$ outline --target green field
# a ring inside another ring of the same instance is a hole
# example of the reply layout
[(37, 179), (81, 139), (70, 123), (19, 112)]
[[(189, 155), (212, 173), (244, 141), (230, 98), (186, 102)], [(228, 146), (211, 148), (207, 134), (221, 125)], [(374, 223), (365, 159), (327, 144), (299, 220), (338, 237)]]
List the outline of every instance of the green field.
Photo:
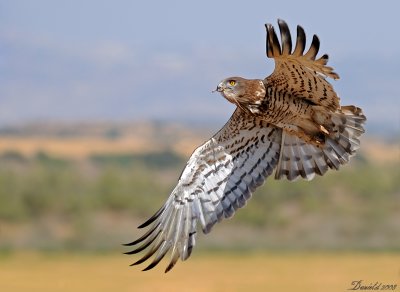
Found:
[(397, 285), (394, 290), (390, 289), (386, 291), (400, 291), (400, 254), (386, 253), (273, 253), (254, 252), (241, 254), (233, 253), (195, 253), (191, 259), (184, 263), (180, 262), (171, 272), (164, 274), (162, 268), (157, 268), (148, 272), (142, 272), (136, 267), (127, 266), (133, 259), (119, 254), (93, 255), (75, 253), (49, 254), (26, 253), (3, 256), (0, 261), (0, 286), (2, 291), (18, 292), (33, 291), (47, 292), (92, 291), (102, 292), (117, 291), (121, 292), (128, 291), (282, 291), (329, 292), (348, 291), (353, 281), (362, 280), (365, 285), (377, 282), (382, 285)]
[[(163, 152), (134, 154), (125, 153), (115, 154), (95, 154), (83, 159), (55, 157), (40, 151), (32, 157), (16, 152), (6, 152), (0, 155), (0, 250), (19, 249), (60, 250), (115, 250), (124, 242), (129, 242), (139, 235), (136, 227), (161, 206), (174, 186), (185, 161), (185, 157), (167, 150)], [(369, 160), (368, 156), (361, 153), (353, 161), (338, 172), (333, 171), (310, 182), (304, 181), (293, 182), (279, 181), (269, 178), (263, 186), (257, 190), (245, 208), (239, 210), (233, 219), (218, 224), (210, 235), (198, 241), (202, 247), (245, 250), (253, 248), (323, 250), (378, 250), (383, 251), (400, 250), (400, 174), (396, 162), (380, 164)]]

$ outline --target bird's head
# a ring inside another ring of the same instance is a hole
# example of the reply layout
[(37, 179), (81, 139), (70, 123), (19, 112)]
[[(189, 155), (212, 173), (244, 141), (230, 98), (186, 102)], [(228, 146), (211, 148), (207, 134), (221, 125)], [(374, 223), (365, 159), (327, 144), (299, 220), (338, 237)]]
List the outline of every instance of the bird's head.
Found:
[(219, 92), (230, 102), (235, 104), (239, 106), (248, 104), (253, 102), (257, 99), (265, 97), (265, 88), (261, 80), (251, 80), (245, 79), (241, 77), (230, 77), (221, 81), (218, 85), (215, 91)]
[(237, 104), (239, 101), (241, 95), (243, 95), (245, 79), (240, 77), (230, 77), (221, 81), (218, 85), (215, 91), (220, 92), (222, 96), (232, 103)]

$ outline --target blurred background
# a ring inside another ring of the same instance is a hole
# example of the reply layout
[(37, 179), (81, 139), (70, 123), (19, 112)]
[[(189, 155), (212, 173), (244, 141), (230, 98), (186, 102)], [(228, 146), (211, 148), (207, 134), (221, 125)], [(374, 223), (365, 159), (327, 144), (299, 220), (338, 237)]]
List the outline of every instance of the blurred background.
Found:
[[(297, 24), (301, 24), (310, 38), (315, 32), (321, 39), (320, 53), (329, 53), (330, 63), (342, 79), (333, 82), (343, 105), (354, 104), (363, 108), (368, 119), (361, 150), (348, 166), (308, 182), (268, 181), (233, 218), (217, 225), (211, 234), (198, 240), (198, 260), (224, 259), (251, 253), (255, 258), (267, 257), (260, 265), (268, 269), (268, 262), (283, 263), (269, 253), (294, 253), (295, 257), (285, 256), (288, 266), (316, 251), (320, 253), (316, 260), (325, 264), (331, 257), (325, 254), (346, 254), (345, 261), (354, 262), (353, 255), (361, 253), (367, 259), (378, 253), (391, 254), (378, 270), (395, 274), (387, 282), (400, 282), (399, 250), (400, 244), (400, 92), (398, 16), (400, 5), (397, 1), (336, 1), (322, 4), (318, 1), (200, 1), (83, 1), (0, 1), (0, 256), (0, 277), (28, 274), (28, 269), (19, 268), (26, 259), (39, 267), (43, 260), (38, 254), (64, 255), (52, 263), (56, 266), (72, 255), (91, 254), (99, 264), (98, 255), (105, 254), (114, 261), (125, 249), (120, 246), (138, 236), (136, 226), (156, 211), (167, 198), (192, 151), (224, 125), (235, 108), (219, 95), (210, 93), (221, 80), (229, 76), (262, 78), (272, 73), (274, 62), (265, 56), (265, 22), (276, 24), (277, 17), (286, 20), (293, 33)], [(342, 281), (329, 278), (303, 287), (308, 278), (300, 275), (297, 290), (312, 291), (328, 282), (347, 290), (352, 277)], [(124, 258), (114, 266), (127, 271), (130, 258)], [(131, 271), (125, 280), (129, 282), (131, 277), (148, 277)], [(17, 283), (9, 281), (8, 291), (18, 291)], [(374, 274), (365, 282), (384, 281)], [(206, 290), (224, 291), (217, 283)], [(57, 281), (59, 290), (73, 287)], [(339, 272), (345, 265), (338, 263), (337, 278), (341, 277)], [(38, 286), (56, 290), (51, 283)], [(272, 279), (255, 288), (266, 287)], [(74, 290), (85, 287), (77, 282)], [(396, 264), (395, 270), (385, 269)], [(126, 291), (128, 284), (119, 290)]]

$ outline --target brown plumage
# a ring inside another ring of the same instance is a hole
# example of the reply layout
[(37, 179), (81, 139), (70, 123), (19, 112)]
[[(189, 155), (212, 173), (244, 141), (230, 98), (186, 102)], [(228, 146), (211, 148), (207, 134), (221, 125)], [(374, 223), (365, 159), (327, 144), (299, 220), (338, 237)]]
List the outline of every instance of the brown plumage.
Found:
[[(319, 147), (323, 147), (327, 137), (333, 134), (337, 127), (332, 122), (333, 115), (342, 115), (339, 103), (339, 98), (331, 85), (325, 77), (339, 78), (338, 74), (333, 72), (333, 68), (326, 66), (328, 59), (328, 55), (324, 55), (318, 59), (316, 59), (320, 44), (318, 37), (314, 34), (310, 49), (304, 54), (306, 38), (303, 28), (298, 25), (296, 45), (293, 52), (290, 32), (286, 23), (282, 20), (278, 20), (281, 35), (282, 45), (280, 45), (278, 38), (272, 25), (267, 24), (267, 56), (275, 60), (275, 71), (263, 80), (249, 80), (239, 77), (231, 77), (224, 80), (220, 83), (217, 89), (227, 99), (242, 109), (260, 117), (264, 120), (281, 128), (287, 133), (297, 136), (307, 142)], [(354, 113), (363, 117), (360, 109), (355, 108)]]
[(185, 260), (190, 256), (194, 246), (198, 223), (204, 233), (208, 233), (215, 224), (223, 219), (232, 217), (237, 209), (244, 206), (254, 190), (275, 170), (275, 178), (293, 180), (301, 177), (308, 180), (312, 179), (315, 174), (322, 175), (329, 169), (336, 169), (348, 162), (359, 146), (359, 136), (364, 132), (363, 125), (366, 119), (360, 108), (353, 106), (340, 106), (339, 99), (332, 86), (325, 78), (340, 78), (327, 64), (328, 56), (324, 55), (316, 60), (319, 47), (319, 39), (314, 35), (311, 46), (307, 52), (303, 54), (306, 42), (304, 30), (298, 25), (295, 49), (292, 52), (292, 43), (289, 29), (284, 21), (278, 20), (282, 43), (281, 45), (272, 25), (267, 24), (267, 57), (275, 59), (275, 71), (263, 80), (249, 80), (239, 77), (231, 77), (223, 80), (216, 89), (229, 101), (235, 104), (237, 108), (228, 122), (220, 131), (193, 152), (176, 186), (162, 208), (138, 228), (149, 228), (145, 235), (126, 245), (136, 247), (126, 254), (134, 254), (147, 250), (146, 254), (132, 265), (136, 265), (153, 258), (145, 270), (151, 269), (159, 263), (169, 251), (170, 257), (166, 272), (173, 268), (178, 259)]

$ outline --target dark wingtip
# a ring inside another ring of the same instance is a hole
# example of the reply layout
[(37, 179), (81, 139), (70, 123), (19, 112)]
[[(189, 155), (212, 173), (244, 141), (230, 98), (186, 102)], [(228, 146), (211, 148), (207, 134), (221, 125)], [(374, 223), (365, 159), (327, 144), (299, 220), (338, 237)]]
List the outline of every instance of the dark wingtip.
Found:
[(141, 271), (147, 271), (155, 267), (165, 256), (169, 249), (168, 247), (167, 249), (166, 249), (153, 260), (153, 262), (152, 262), (144, 269)]
[(136, 249), (131, 251), (125, 252), (122, 254), (129, 255), (136, 254), (140, 252), (146, 248), (152, 243), (150, 242), (148, 243), (147, 243), (139, 248)]
[(158, 236), (160, 234), (161, 230), (159, 230), (154, 236), (153, 234), (153, 238), (148, 239), (148, 241), (143, 243), (142, 245), (131, 251), (123, 253), (129, 255), (138, 253), (143, 250), (147, 248)]
[(141, 271), (147, 271), (153, 268), (158, 264), (156, 263), (151, 263), (151, 264)]
[(282, 49), (281, 51), (283, 55), (290, 55), (292, 50), (292, 43), (290, 31), (288, 26), (286, 22), (280, 19), (278, 19), (278, 23), (280, 31), (282, 47)]
[(144, 256), (137, 261), (130, 265), (131, 266), (137, 265), (140, 264), (144, 262), (152, 256), (159, 248), (163, 242), (164, 241), (160, 241), (156, 246), (152, 246), (154, 247), (148, 251)]
[(267, 57), (272, 58), (281, 55), (281, 47), (277, 36), (274, 27), (270, 24), (266, 24), (267, 33), (266, 38), (266, 51)]
[(137, 229), (141, 229), (149, 225), (157, 219), (164, 210), (165, 209), (165, 205), (163, 206), (151, 217), (146, 221), (137, 227), (139, 228)]
[(298, 25), (297, 26), (297, 32), (296, 43), (295, 48), (293, 54), (295, 56), (299, 56), (303, 55), (306, 43), (306, 37), (305, 32), (302, 26)]
[(131, 251), (125, 252), (122, 254), (129, 255), (130, 255), (138, 253), (143, 250), (151, 244), (147, 244), (149, 245), (142, 246), (142, 247)]
[(282, 19), (279, 18), (277, 19), (278, 25), (287, 25), (286, 21), (285, 21)]
[(305, 35), (305, 31), (303, 27), (301, 25), (297, 25), (297, 33), (299, 34), (300, 32), (301, 35)]
[(121, 245), (126, 246), (132, 246), (137, 244), (141, 242), (150, 236), (157, 228), (160, 224), (162, 222), (158, 222), (158, 224), (157, 224), (151, 229), (142, 236), (136, 240), (129, 243), (123, 244)]
[(152, 254), (154, 254), (154, 251), (153, 253), (149, 255), (147, 257), (147, 255), (141, 258), (135, 262), (129, 265), (132, 266), (138, 265), (140, 264), (147, 260)]
[(129, 265), (130, 267), (131, 265), (131, 267), (139, 264), (143, 262), (139, 260), (140, 261), (137, 261)]
[(312, 41), (312, 45), (314, 45), (316, 49), (316, 54), (318, 53), (320, 46), (320, 41), (319, 37), (315, 34), (314, 33)]
[(165, 273), (167, 273), (175, 266), (176, 262), (175, 260), (175, 262), (171, 262), (167, 267), (164, 272)]

